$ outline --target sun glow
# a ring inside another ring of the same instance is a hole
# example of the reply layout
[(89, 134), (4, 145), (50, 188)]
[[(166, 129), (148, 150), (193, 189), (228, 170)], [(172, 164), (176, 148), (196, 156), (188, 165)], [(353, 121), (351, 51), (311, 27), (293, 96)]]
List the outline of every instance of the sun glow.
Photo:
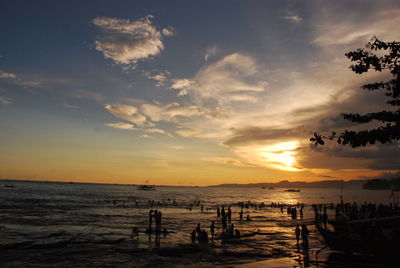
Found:
[(279, 169), (289, 171), (297, 171), (301, 170), (295, 166), (297, 162), (295, 157), (296, 155), (296, 149), (299, 145), (297, 141), (291, 141), (287, 142), (284, 142), (266, 146), (260, 149), (260, 155), (265, 162), (270, 166)]

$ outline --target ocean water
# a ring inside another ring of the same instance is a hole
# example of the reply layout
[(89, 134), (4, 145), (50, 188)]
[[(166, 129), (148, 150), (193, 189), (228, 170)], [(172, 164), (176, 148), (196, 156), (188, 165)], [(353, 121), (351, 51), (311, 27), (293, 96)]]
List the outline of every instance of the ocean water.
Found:
[[(0, 267), (185, 267), (244, 266), (253, 267), (260, 261), (261, 267), (271, 267), (282, 267), (282, 260), (287, 260), (291, 267), (363, 267), (370, 267), (372, 261), (340, 255), (327, 249), (320, 250), (324, 247), (323, 241), (312, 225), (314, 215), (310, 204), (339, 203), (340, 189), (303, 189), (299, 192), (287, 192), (281, 189), (206, 187), (174, 187), (160, 186), (154, 191), (141, 191), (132, 185), (120, 185), (9, 181), (0, 181)], [(217, 233), (221, 231), (221, 223), (217, 220), (215, 206), (232, 206), (232, 222), (244, 237), (225, 242), (218, 239), (210, 240), (207, 245), (191, 242), (190, 233), (199, 224), (209, 232), (209, 224), (215, 219)], [(386, 203), (390, 201), (388, 192), (357, 189), (343, 189), (343, 196), (346, 202), (363, 202)], [(148, 235), (144, 232), (148, 225), (148, 213), (151, 208), (162, 212), (162, 227), (171, 232), (156, 239), (155, 235)], [(294, 226), (298, 223), (310, 224), (310, 250), (305, 251), (297, 247), (294, 238)], [(268, 206), (272, 202), (278, 202), (294, 205), (300, 202), (305, 204), (304, 219), (294, 220), (285, 211)], [(248, 213), (253, 220), (249, 222), (239, 220), (240, 201), (260, 204), (263, 201), (267, 206), (260, 210), (253, 207), (244, 208), (244, 218)], [(130, 239), (133, 226), (139, 229), (139, 238)], [(378, 261), (374, 267), (382, 265)], [(195, 204), (201, 204), (205, 210)], [(187, 208), (192, 204), (192, 210)], [(154, 201), (153, 208), (150, 201)]]

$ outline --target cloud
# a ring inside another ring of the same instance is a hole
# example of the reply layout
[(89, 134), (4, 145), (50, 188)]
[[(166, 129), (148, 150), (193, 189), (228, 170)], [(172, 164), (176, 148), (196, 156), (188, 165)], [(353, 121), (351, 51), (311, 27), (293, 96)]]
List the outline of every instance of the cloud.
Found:
[(200, 159), (203, 161), (219, 164), (226, 165), (237, 166), (241, 167), (248, 166), (250, 166), (245, 164), (239, 160), (235, 158), (227, 157), (207, 157)]
[(165, 84), (168, 80), (169, 73), (167, 70), (166, 72), (162, 72), (155, 74), (152, 75), (148, 75), (148, 78), (157, 81), (155, 86), (160, 87), (165, 85)]
[(338, 21), (331, 21), (336, 19), (325, 18), (325, 22), (318, 26), (316, 36), (312, 43), (322, 46), (341, 45), (365, 43), (374, 36), (376, 36), (381, 39), (390, 41), (399, 38), (398, 32), (394, 31), (400, 24), (400, 9), (393, 9), (381, 11), (373, 12), (364, 16), (365, 19), (359, 19), (359, 16), (352, 15), (341, 19)]
[(170, 122), (177, 122), (177, 116), (186, 117), (198, 116), (204, 114), (200, 107), (192, 105), (188, 106), (183, 106), (178, 103), (174, 102), (163, 106), (159, 105), (149, 104), (144, 104), (140, 107), (140, 111), (147, 116), (153, 121), (162, 121), (162, 120)]
[(135, 129), (134, 125), (127, 123), (120, 122), (116, 123), (106, 123), (105, 125), (109, 127), (120, 129), (127, 130), (131, 130)]
[(174, 29), (170, 27), (165, 28), (160, 31), (154, 26), (152, 24), (153, 15), (149, 15), (134, 21), (127, 19), (122, 19), (106, 17), (97, 17), (92, 20), (93, 24), (104, 30), (102, 36), (95, 40), (95, 47), (98, 51), (102, 52), (105, 58), (112, 59), (116, 64), (127, 65), (135, 64), (137, 62), (159, 54), (164, 49), (164, 45), (162, 41), (162, 36), (170, 36), (174, 34)]
[(148, 139), (155, 138), (146, 134), (144, 134), (140, 136), (140, 138), (147, 139)]
[(12, 100), (11, 99), (6, 97), (0, 96), (0, 104), (5, 106), (11, 104), (12, 102)]
[(195, 130), (190, 128), (182, 128), (177, 130), (176, 129), (175, 134), (176, 134), (183, 137), (195, 137), (199, 136), (198, 133), (199, 132)]
[(163, 29), (162, 30), (162, 34), (165, 36), (171, 36), (175, 35), (175, 29), (169, 26)]
[(297, 24), (302, 22), (304, 20), (298, 15), (287, 15), (289, 16), (285, 16), (282, 18), (292, 23)]
[(366, 160), (364, 167), (367, 168), (377, 170), (397, 170), (400, 164), (400, 161), (397, 156), (400, 154), (400, 143), (396, 142), (393, 144), (377, 144), (373, 146), (364, 147), (358, 148), (351, 148), (347, 146), (325, 146), (321, 147), (311, 146), (312, 150), (318, 153), (322, 153), (328, 156), (341, 158), (354, 159), (359, 159)]
[(165, 134), (165, 131), (161, 129), (155, 128), (149, 128), (144, 130), (149, 133), (154, 133)]
[(138, 112), (138, 109), (135, 107), (130, 105), (116, 104), (106, 104), (104, 107), (115, 116), (118, 118), (126, 120), (131, 122), (138, 126), (142, 126), (144, 125), (146, 121), (146, 117)]
[[(156, 123), (162, 121), (171, 123), (180, 128), (182, 128), (182, 120), (187, 119), (190, 123), (194, 117), (204, 121), (204, 118), (211, 118), (224, 117), (218, 110), (208, 109), (193, 105), (189, 105), (185, 106), (175, 102), (163, 105), (144, 103), (138, 108), (132, 105), (118, 104), (105, 104), (104, 107), (117, 118), (126, 120), (143, 129), (143, 131), (150, 133), (157, 133), (171, 135), (162, 129), (154, 127)], [(118, 124), (107, 124), (107, 126), (126, 129), (126, 125), (122, 126), (119, 122)], [(187, 130), (178, 129), (177, 133), (179, 133), (183, 136), (187, 136)], [(203, 133), (198, 131), (194, 131), (198, 134)]]
[(206, 62), (209, 58), (210, 57), (215, 55), (218, 53), (218, 49), (217, 46), (210, 46), (212, 47), (208, 47), (205, 52), (204, 59)]
[[(185, 95), (190, 94), (195, 102), (203, 101), (209, 99), (216, 100), (220, 104), (226, 104), (237, 101), (249, 101), (254, 102), (255, 98), (254, 93), (262, 92), (267, 89), (268, 83), (259, 79), (259, 67), (256, 62), (252, 57), (243, 55), (238, 53), (233, 53), (216, 62), (201, 69), (193, 78), (174, 79), (171, 88), (180, 90), (179, 95)], [(238, 94), (241, 96), (239, 99)]]
[(3, 79), (15, 79), (18, 77), (13, 73), (11, 73), (0, 70), (0, 78)]
[(244, 127), (232, 130), (233, 135), (228, 140), (224, 142), (225, 145), (232, 146), (241, 146), (255, 143), (260, 144), (271, 142), (275, 142), (278, 140), (292, 139), (300, 136), (304, 136), (305, 131), (302, 127), (281, 129), (276, 129), (269, 127), (262, 127), (252, 126), (250, 127)]
[(64, 107), (70, 109), (77, 109), (78, 107), (78, 106), (71, 104), (65, 101), (64, 101), (60, 104)]
[(184, 96), (189, 94), (188, 90), (187, 89), (191, 87), (195, 82), (195, 81), (188, 79), (185, 78), (181, 79), (175, 79), (172, 81), (172, 85), (169, 87), (172, 89), (176, 89), (180, 90), (178, 94), (178, 96)]

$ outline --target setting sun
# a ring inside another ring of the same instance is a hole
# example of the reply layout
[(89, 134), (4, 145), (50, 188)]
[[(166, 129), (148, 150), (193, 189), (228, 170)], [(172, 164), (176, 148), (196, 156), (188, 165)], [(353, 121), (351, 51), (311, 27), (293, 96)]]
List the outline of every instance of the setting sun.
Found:
[(297, 161), (295, 157), (296, 155), (296, 150), (300, 144), (296, 141), (290, 141), (286, 142), (283, 142), (263, 147), (260, 151), (261, 158), (268, 164), (266, 165), (279, 169), (289, 171), (296, 171), (300, 170), (296, 166)]

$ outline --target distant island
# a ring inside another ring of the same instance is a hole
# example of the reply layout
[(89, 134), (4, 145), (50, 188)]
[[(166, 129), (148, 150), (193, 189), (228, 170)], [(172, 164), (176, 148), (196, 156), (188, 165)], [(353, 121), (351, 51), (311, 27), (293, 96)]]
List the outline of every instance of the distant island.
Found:
[(208, 186), (209, 187), (244, 187), (275, 188), (338, 188), (342, 187), (348, 189), (350, 188), (355, 189), (363, 189), (364, 185), (368, 183), (368, 180), (352, 180), (348, 181), (340, 180), (328, 180), (312, 182), (307, 182), (301, 181), (295, 182), (291, 182), (288, 180), (284, 180), (276, 183), (260, 183), (238, 184), (224, 184)]
[(389, 190), (400, 191), (400, 178), (393, 179), (381, 179), (359, 180), (352, 180), (348, 181), (340, 180), (329, 180), (310, 182), (299, 181), (297, 182), (290, 182), (289, 180), (285, 180), (275, 183), (260, 183), (238, 184), (228, 184), (212, 185), (207, 187), (247, 187), (266, 188), (307, 188), (338, 188), (342, 187), (346, 189), (357, 189), (380, 190)]

